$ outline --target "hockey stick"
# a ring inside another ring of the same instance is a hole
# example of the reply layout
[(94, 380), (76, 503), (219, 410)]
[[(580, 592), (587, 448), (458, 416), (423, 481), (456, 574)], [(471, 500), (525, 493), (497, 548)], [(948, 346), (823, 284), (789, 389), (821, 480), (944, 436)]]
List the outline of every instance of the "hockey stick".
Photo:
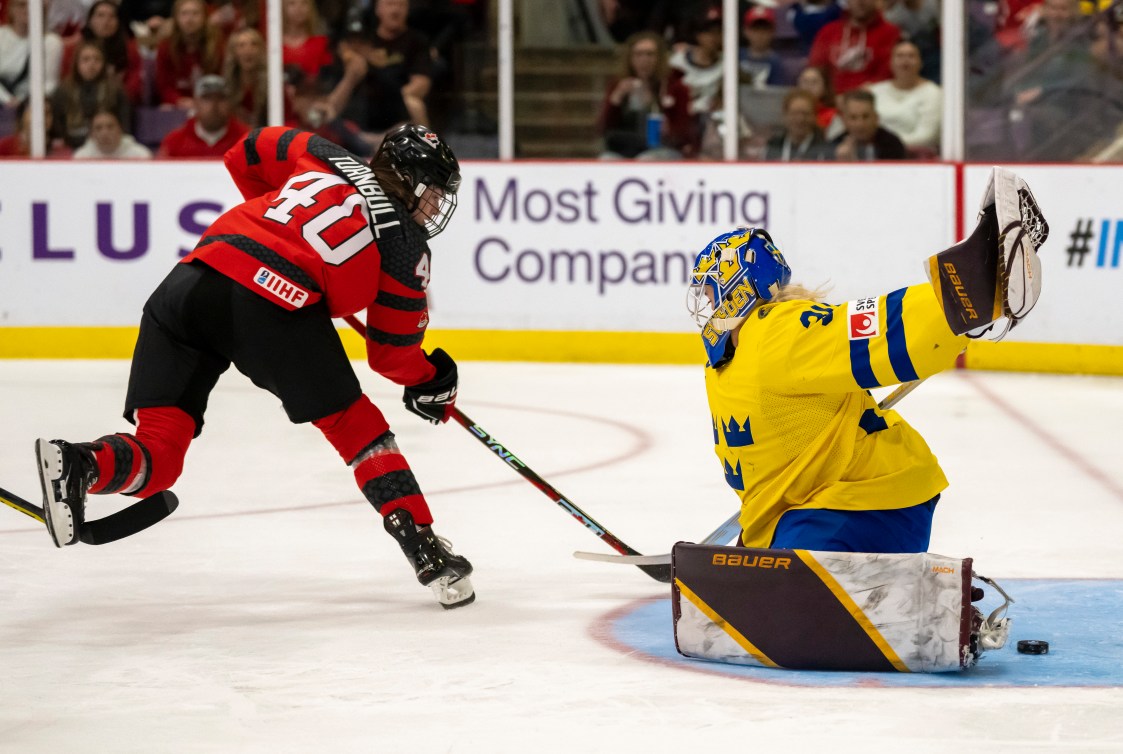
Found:
[[(641, 556), (643, 555), (623, 542), (548, 483), (489, 433), (454, 406), (449, 416), (472, 434), (475, 438), (539, 490), (565, 510), (603, 541), (623, 556)], [(655, 565), (635, 564), (642, 570), (655, 580), (665, 583), (670, 583), (672, 579), (669, 563)], [(362, 338), (366, 339), (366, 328), (359, 319), (349, 314), (343, 318)]]
[[(573, 552), (575, 558), (589, 561), (606, 562), (628, 565), (647, 566), (663, 565), (670, 566), (671, 553), (647, 556), (615, 555), (582, 551)], [(739, 521), (740, 511), (738, 510), (709, 535), (699, 544), (716, 545), (725, 545), (741, 531)], [(920, 385), (925, 379), (921, 379), (901, 384), (897, 387), (878, 404), (878, 410), (889, 410)]]
[(0, 502), (34, 519), (40, 523), (46, 524), (43, 509), (8, 492), (0, 487)]
[[(119, 540), (137, 533), (168, 517), (178, 506), (178, 498), (169, 491), (163, 491), (144, 499), (108, 516), (98, 519), (84, 522), (79, 532), (79, 540), (86, 544), (99, 545)], [(45, 524), (44, 512), (42, 508), (0, 487), (0, 502), (40, 522)]]

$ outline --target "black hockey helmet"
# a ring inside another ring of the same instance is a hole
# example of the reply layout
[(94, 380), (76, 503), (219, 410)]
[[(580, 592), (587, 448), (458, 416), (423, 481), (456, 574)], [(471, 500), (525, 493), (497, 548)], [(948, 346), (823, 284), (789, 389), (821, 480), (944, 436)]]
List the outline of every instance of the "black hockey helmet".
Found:
[(408, 191), (407, 209), (411, 212), (421, 211), (425, 218), (424, 225), (431, 239), (446, 227), (457, 204), (456, 196), (461, 182), (458, 162), (450, 147), (425, 125), (404, 124), (388, 132), (372, 160), (372, 165), (388, 165), (403, 183)]

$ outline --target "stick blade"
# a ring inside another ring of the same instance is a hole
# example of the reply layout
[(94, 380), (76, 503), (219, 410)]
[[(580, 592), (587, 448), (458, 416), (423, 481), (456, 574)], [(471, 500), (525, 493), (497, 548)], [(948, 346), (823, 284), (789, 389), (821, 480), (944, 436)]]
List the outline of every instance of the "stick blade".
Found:
[(575, 558), (585, 560), (635, 566), (652, 578), (663, 583), (672, 583), (673, 579), (670, 554), (652, 555), (622, 555), (598, 553), (582, 551), (573, 552)]
[(638, 566), (663, 565), (669, 566), (671, 561), (670, 553), (655, 555), (625, 555), (598, 553), (583, 551), (577, 551), (572, 554), (575, 558), (584, 560)]
[(673, 583), (673, 574), (671, 565), (639, 565), (638, 567), (649, 576), (657, 581), (668, 584)]
[(79, 538), (84, 544), (99, 545), (119, 540), (148, 528), (168, 517), (179, 505), (178, 499), (171, 491), (163, 491), (142, 500), (120, 511), (102, 518), (85, 522), (80, 532)]

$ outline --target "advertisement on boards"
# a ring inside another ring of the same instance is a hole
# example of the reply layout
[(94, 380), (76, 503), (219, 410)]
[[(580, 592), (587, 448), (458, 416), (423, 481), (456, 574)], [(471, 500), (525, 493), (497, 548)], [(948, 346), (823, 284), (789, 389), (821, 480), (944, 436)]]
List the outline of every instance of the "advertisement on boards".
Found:
[[(696, 255), (713, 237), (742, 225), (766, 228), (786, 255), (798, 283), (829, 289), (829, 300), (839, 301), (886, 292), (923, 279), (922, 259), (951, 243), (953, 188), (952, 169), (935, 165), (809, 165), (481, 162), (464, 164), (459, 207), (447, 231), (433, 240), (432, 327), (444, 329), (577, 330), (690, 332), (694, 326), (684, 312), (685, 286)], [(140, 163), (23, 162), (7, 164), (0, 190), (0, 326), (135, 326), (147, 295), (220, 213), (241, 199), (220, 162)]]
[[(1123, 166), (1072, 165), (1024, 166), (1007, 166), (1027, 181), (1049, 227), (1049, 237), (1040, 254), (1042, 265), (1042, 292), (1038, 304), (1024, 322), (1008, 335), (1008, 341), (1123, 345), (1123, 312), (1117, 304), (1119, 292), (1123, 290), (1123, 205), (1119, 188), (1123, 183)], [(968, 228), (972, 227), (990, 172), (990, 166), (966, 166), (965, 171), (965, 208)]]

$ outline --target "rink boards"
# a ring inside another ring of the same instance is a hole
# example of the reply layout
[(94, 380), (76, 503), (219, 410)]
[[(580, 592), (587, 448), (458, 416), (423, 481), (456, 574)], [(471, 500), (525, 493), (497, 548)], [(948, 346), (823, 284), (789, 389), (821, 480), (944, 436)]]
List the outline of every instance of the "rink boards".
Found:
[[(827, 165), (528, 162), (466, 162), (459, 209), (448, 231), (432, 242), (431, 341), (470, 359), (692, 363), (698, 360), (697, 336), (683, 306), (685, 281), (696, 254), (714, 236), (739, 225), (766, 226), (785, 252), (799, 283), (830, 288), (829, 300), (840, 302), (923, 281), (922, 261), (970, 228), (990, 166), (927, 164)], [(7, 164), (0, 202), (0, 357), (129, 357), (142, 303), (171, 266), (189, 251), (210, 222), (241, 199), (218, 162), (97, 163), (15, 162)], [(971, 344), (968, 367), (1123, 374), (1123, 309), (1113, 303), (1123, 277), (1123, 222), (1114, 197), (1123, 175), (1121, 166), (1014, 166), (1031, 184), (1052, 230), (1043, 255), (1046, 284), (1036, 312), (1002, 344)], [(359, 354), (357, 338), (348, 345)]]

